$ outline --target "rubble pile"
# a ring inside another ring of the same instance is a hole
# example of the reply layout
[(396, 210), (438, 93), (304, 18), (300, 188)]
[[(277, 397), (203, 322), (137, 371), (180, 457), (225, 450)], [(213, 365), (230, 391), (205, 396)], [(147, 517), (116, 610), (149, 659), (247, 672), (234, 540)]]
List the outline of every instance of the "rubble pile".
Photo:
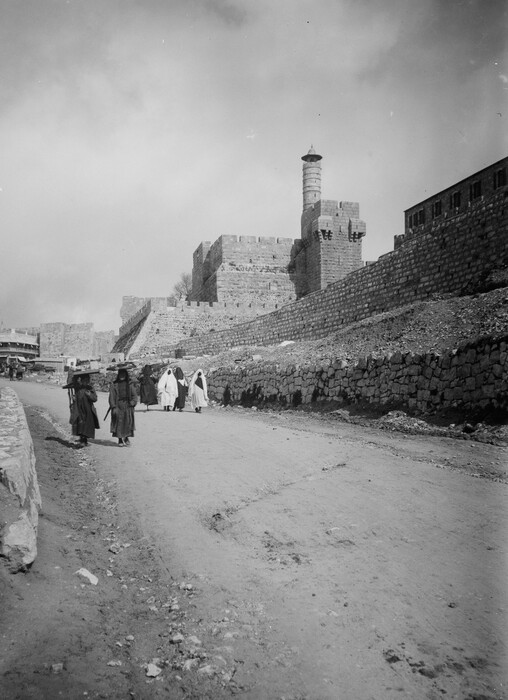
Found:
[(440, 297), (428, 302), (420, 302), (393, 311), (380, 314), (347, 326), (325, 338), (313, 341), (302, 341), (270, 346), (253, 346), (237, 347), (214, 356), (206, 356), (182, 362), (182, 368), (199, 366), (206, 370), (215, 367), (241, 365), (255, 358), (260, 362), (275, 362), (281, 365), (311, 363), (340, 358), (349, 364), (354, 363), (360, 358), (370, 356), (377, 358), (390, 356), (396, 352), (418, 354), (432, 353), (439, 354), (455, 349), (461, 344), (469, 342), (481, 336), (498, 336), (508, 332), (508, 288), (501, 288), (487, 293), (461, 297)]

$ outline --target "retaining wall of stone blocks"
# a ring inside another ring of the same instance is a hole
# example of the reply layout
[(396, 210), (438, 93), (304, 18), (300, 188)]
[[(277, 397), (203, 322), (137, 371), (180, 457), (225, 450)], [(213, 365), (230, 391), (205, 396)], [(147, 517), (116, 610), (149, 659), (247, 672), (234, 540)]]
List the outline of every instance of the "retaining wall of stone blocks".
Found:
[(209, 398), (226, 403), (298, 405), (334, 400), (346, 404), (365, 403), (404, 409), (413, 413), (432, 414), (438, 409), (456, 408), (466, 411), (487, 411), (491, 409), (508, 409), (508, 335), (497, 337), (485, 336), (442, 354), (414, 354), (397, 352), (388, 357), (377, 358), (367, 357), (350, 364), (339, 358), (317, 365), (292, 365), (284, 366), (253, 361), (242, 366), (212, 370), (207, 377)]

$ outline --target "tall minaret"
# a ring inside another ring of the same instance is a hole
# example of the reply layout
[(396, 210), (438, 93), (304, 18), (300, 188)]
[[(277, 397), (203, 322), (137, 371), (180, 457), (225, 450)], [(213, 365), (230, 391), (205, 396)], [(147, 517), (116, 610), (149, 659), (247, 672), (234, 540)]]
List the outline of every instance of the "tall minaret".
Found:
[(312, 145), (307, 154), (302, 157), (303, 162), (303, 211), (311, 207), (321, 199), (321, 162), (322, 156), (317, 154)]

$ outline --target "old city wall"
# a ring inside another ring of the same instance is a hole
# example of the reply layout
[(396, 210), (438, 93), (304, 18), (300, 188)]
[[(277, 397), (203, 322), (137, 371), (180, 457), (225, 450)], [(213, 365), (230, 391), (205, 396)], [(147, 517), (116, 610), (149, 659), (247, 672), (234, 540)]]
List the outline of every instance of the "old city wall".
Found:
[(216, 353), (234, 346), (275, 344), (284, 340), (301, 340), (325, 337), (342, 325), (443, 293), (459, 294), (465, 291), (473, 291), (487, 274), (501, 264), (508, 264), (507, 208), (505, 204), (505, 191), (501, 190), (490, 198), (473, 204), (467, 211), (437, 223), (432, 229), (383, 256), (376, 262), (352, 273), (345, 278), (300, 300), (250, 322), (229, 329), (191, 338), (174, 346), (189, 354)]
[(292, 264), (297, 271), (296, 286), (297, 297), (325, 288), (329, 284), (335, 282), (362, 267), (362, 240), (366, 230), (365, 223), (359, 219), (359, 204), (355, 202), (338, 202), (334, 200), (320, 200), (311, 208), (305, 210), (302, 214), (301, 223), (302, 235), (301, 242), (294, 246)]
[(97, 331), (94, 333), (92, 358), (102, 358), (110, 353), (115, 343), (115, 333), (112, 329), (111, 331)]
[(196, 301), (250, 303), (261, 295), (264, 301), (283, 303), (295, 298), (294, 286), (288, 271), (294, 239), (287, 238), (223, 235), (211, 245), (206, 242), (199, 247), (194, 255), (192, 299)]
[(368, 403), (403, 409), (418, 413), (434, 413), (439, 409), (456, 408), (473, 411), (508, 408), (508, 335), (499, 338), (483, 337), (441, 355), (428, 353), (423, 355), (395, 353), (389, 357), (360, 359), (355, 365), (349, 365), (341, 358), (318, 365), (280, 367), (276, 364), (256, 363), (246, 366), (214, 370), (207, 376), (209, 396), (218, 401), (255, 405), (274, 402), (291, 406), (326, 401), (335, 401), (346, 404)]
[[(154, 310), (139, 320), (137, 325), (133, 327), (123, 343), (121, 350), (131, 358), (153, 354), (158, 355), (170, 355), (174, 345), (191, 337), (208, 333), (215, 330), (230, 328), (247, 319), (252, 319), (259, 315), (268, 313), (275, 308), (273, 304), (242, 304), (183, 302), (175, 306), (160, 307)], [(120, 348), (120, 340), (115, 347)]]
[(153, 300), (162, 299), (158, 297), (146, 297), (126, 296), (122, 296), (122, 305), (120, 311), (120, 315), (122, 322), (122, 327), (126, 325), (133, 317), (139, 311)]
[(94, 327), (93, 323), (72, 324), (56, 323), (41, 324), (40, 331), (40, 357), (56, 357), (62, 354), (72, 356), (83, 359), (88, 359), (94, 357)]

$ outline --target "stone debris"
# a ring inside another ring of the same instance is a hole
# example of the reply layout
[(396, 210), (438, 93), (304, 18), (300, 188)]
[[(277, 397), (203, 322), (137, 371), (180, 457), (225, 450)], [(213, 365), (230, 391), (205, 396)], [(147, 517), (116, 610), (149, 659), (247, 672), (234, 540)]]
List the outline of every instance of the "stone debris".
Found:
[(217, 673), (217, 671), (212, 665), (208, 664), (206, 664), (198, 669), (197, 673), (206, 676), (211, 677)]
[(184, 637), (181, 633), (177, 633), (171, 638), (170, 642), (173, 644), (179, 644), (183, 642), (184, 641)]
[(190, 671), (197, 667), (200, 661), (196, 658), (189, 658), (184, 662), (182, 666), (182, 670), (186, 671)]
[(113, 667), (122, 666), (122, 661), (117, 659), (113, 659), (115, 660), (108, 661), (107, 664), (108, 666)]
[(94, 586), (98, 584), (98, 577), (93, 574), (85, 568), (81, 568), (75, 572), (75, 574), (89, 581), (90, 584), (94, 585)]
[(57, 663), (55, 663), (51, 665), (51, 673), (57, 674), (62, 672), (64, 668), (64, 664), (61, 662)]
[(154, 663), (148, 663), (146, 667), (146, 676), (151, 677), (155, 677), (159, 676), (162, 672), (162, 669)]

